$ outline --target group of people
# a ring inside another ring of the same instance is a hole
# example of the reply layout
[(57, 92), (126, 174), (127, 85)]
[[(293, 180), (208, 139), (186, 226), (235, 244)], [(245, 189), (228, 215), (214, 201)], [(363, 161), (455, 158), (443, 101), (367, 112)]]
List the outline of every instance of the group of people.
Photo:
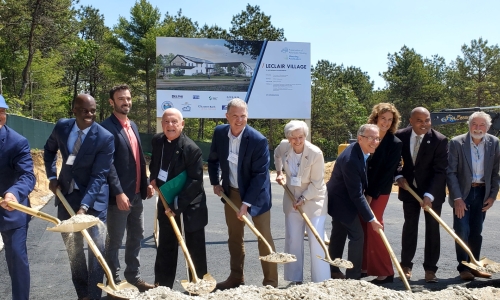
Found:
[[(469, 132), (450, 140), (431, 128), (430, 114), (425, 108), (417, 107), (411, 112), (410, 127), (398, 130), (401, 115), (391, 103), (381, 103), (374, 106), (367, 123), (358, 130), (356, 142), (348, 146), (338, 157), (329, 182), (324, 182), (325, 165), (322, 151), (306, 139), (310, 130), (305, 122), (292, 120), (284, 128), (285, 138), (274, 151), (277, 183), (288, 186), (293, 198), (283, 195), (286, 234), (284, 251), (297, 256), (297, 262), (285, 264), (284, 279), (300, 285), (303, 280), (304, 250), (304, 230), (313, 236), (297, 208), (302, 208), (320, 236), (324, 236), (326, 215), (333, 217), (329, 250), (331, 258), (341, 258), (348, 237), (348, 259), (355, 265), (344, 274), (338, 268), (314, 257), (323, 251), (317, 239), (309, 238), (311, 258), (311, 281), (318, 282), (331, 278), (358, 279), (365, 276), (377, 276), (372, 282), (382, 284), (393, 281), (394, 273), (390, 257), (378, 233), (383, 227), (383, 215), (394, 181), (399, 185), (399, 199), (403, 201), (404, 224), (402, 238), (401, 265), (406, 277), (410, 278), (417, 245), (418, 224), (421, 208), (428, 204), (439, 216), (445, 197), (445, 187), (447, 183), (454, 214), (454, 228), (457, 234), (471, 249), (477, 259), (480, 253), (482, 224), (487, 210), (492, 206), (499, 188), (499, 168), (500, 152), (498, 139), (486, 133), (491, 125), (491, 116), (480, 111), (469, 117)], [(75, 212), (95, 216), (107, 225), (107, 235), (95, 227), (89, 229), (90, 236), (105, 257), (115, 282), (121, 282), (120, 273), (142, 292), (159, 285), (172, 288), (175, 278), (179, 243), (166, 213), (171, 214), (183, 232), (197, 275), (201, 277), (208, 272), (204, 229), (209, 221), (203, 178), (203, 162), (201, 149), (183, 133), (184, 119), (179, 109), (171, 108), (164, 111), (161, 120), (162, 132), (153, 136), (149, 178), (136, 124), (127, 117), (132, 107), (131, 89), (125, 84), (111, 88), (108, 100), (114, 112), (100, 124), (95, 122), (96, 102), (90, 95), (81, 94), (74, 99), (72, 111), (75, 118), (58, 120), (44, 147), (44, 161), (50, 189), (56, 194), (58, 188)], [(247, 124), (248, 112), (246, 101), (236, 98), (227, 103), (226, 124), (215, 127), (208, 160), (208, 175), (215, 194), (221, 197), (223, 192), (238, 208), (237, 212), (223, 199), (230, 258), (230, 272), (226, 280), (218, 283), (216, 289), (223, 290), (244, 285), (244, 215), (248, 215), (275, 252), (271, 228), (271, 205), (270, 154), (267, 138)], [(4, 240), (14, 299), (29, 299), (29, 268), (26, 245), (29, 216), (10, 208), (8, 201), (29, 205), (28, 195), (36, 183), (27, 140), (5, 125), (7, 104), (0, 95), (0, 196), (0, 231)], [(158, 202), (159, 233), (153, 285), (144, 281), (140, 272), (140, 252), (144, 231), (143, 200), (148, 199), (165, 184), (182, 177), (181, 192), (176, 193), (166, 209)], [(62, 237), (70, 259), (71, 277), (79, 300), (101, 299), (101, 291), (96, 285), (103, 280), (104, 272), (94, 254), (89, 250), (87, 263), (81, 233), (63, 233)], [(440, 246), (439, 224), (426, 212), (424, 265), (426, 282), (435, 282)], [(456, 246), (458, 269), (461, 279), (472, 280), (475, 276), (486, 277), (490, 274), (470, 269), (460, 262), (469, 260), (466, 252)], [(278, 272), (276, 263), (261, 261), (263, 284), (278, 287)], [(126, 231), (125, 267), (122, 271), (118, 253)], [(59, 219), (66, 220), (71, 216), (56, 195)], [(269, 255), (269, 248), (259, 239), (259, 256)], [(422, 205), (407, 191), (409, 187), (424, 199)], [(59, 150), (62, 160), (62, 167), (58, 175), (55, 167)]]

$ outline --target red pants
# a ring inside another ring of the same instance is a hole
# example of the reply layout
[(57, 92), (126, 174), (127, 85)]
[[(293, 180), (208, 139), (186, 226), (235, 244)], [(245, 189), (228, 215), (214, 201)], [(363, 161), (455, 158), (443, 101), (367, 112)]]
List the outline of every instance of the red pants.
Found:
[[(374, 231), (371, 226), (362, 220), (363, 229), (365, 234), (364, 239), (363, 255), (362, 270), (366, 270), (369, 276), (387, 276), (394, 275), (394, 272), (390, 256), (378, 232)], [(383, 215), (390, 195), (381, 195), (376, 199), (372, 199), (370, 206), (377, 220), (383, 225)]]

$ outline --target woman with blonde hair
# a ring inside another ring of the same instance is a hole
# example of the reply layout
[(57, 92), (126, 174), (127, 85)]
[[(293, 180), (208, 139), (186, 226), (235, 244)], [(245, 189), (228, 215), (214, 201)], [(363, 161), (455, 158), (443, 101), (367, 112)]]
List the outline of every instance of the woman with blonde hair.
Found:
[[(388, 202), (392, 187), (394, 174), (401, 158), (402, 142), (394, 135), (400, 123), (400, 115), (395, 106), (389, 103), (379, 103), (373, 107), (367, 123), (376, 124), (379, 128), (379, 132), (381, 141), (375, 152), (367, 161), (367, 170), (368, 186), (365, 191), (365, 195), (375, 216), (380, 223), (383, 224), (383, 215)], [(364, 223), (365, 240), (363, 252), (362, 277), (367, 276), (378, 276), (370, 282), (377, 284), (382, 284), (393, 282), (394, 272), (391, 260), (388, 252), (381, 238), (378, 233), (370, 229), (366, 231), (366, 223)]]
[(319, 236), (324, 236), (327, 207), (326, 186), (323, 179), (324, 173), (324, 159), (322, 151), (316, 146), (305, 140), (310, 130), (304, 121), (293, 120), (284, 126), (286, 140), (282, 140), (274, 152), (275, 165), (277, 172), (276, 182), (286, 185), (295, 197), (291, 200), (286, 192), (283, 197), (283, 210), (285, 214), (285, 253), (294, 254), (297, 258), (296, 262), (285, 264), (284, 269), (284, 279), (299, 285), (303, 280), (304, 244), (304, 229), (308, 231), (311, 259), (311, 282), (320, 282), (330, 278), (330, 269), (329, 264), (317, 258), (316, 254), (323, 253), (323, 249), (315, 238), (309, 227), (305, 227), (305, 222), (297, 208), (301, 207), (319, 234)]

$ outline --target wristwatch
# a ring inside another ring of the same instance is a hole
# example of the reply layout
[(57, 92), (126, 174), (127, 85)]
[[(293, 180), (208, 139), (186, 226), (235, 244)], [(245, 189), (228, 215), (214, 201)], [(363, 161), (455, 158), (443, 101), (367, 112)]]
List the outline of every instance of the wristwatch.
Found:
[(303, 201), (304, 201), (304, 202), (308, 200), (302, 195), (297, 199)]
[(80, 207), (81, 211), (82, 209), (86, 214), (88, 210), (88, 207), (85, 205), (81, 205)]

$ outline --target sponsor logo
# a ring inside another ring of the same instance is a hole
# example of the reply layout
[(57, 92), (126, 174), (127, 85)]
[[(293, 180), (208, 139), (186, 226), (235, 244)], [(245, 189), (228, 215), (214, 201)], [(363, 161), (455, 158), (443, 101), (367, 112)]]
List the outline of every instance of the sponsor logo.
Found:
[(166, 109), (174, 107), (172, 102), (168, 101), (164, 101), (161, 106), (163, 110), (167, 110)]
[(209, 100), (211, 101), (215, 101), (218, 100), (218, 97), (213, 96), (209, 96)]
[(192, 98), (195, 99), (200, 99), (200, 96), (198, 95), (193, 95)]
[(289, 51), (287, 47), (284, 48), (280, 51), (283, 53), (288, 53), (288, 51)]
[(238, 96), (234, 95), (232, 96), (227, 96), (226, 99), (231, 100), (235, 98), (241, 98)]
[(185, 112), (191, 111), (191, 106), (187, 105), (189, 106), (186, 106), (182, 107), (182, 111), (186, 111)]
[(183, 99), (183, 95), (172, 95), (172, 98), (175, 99)]
[(212, 105), (198, 105), (198, 108), (202, 110), (216, 110), (216, 106)]
[(226, 110), (227, 112), (227, 109), (228, 105), (222, 105), (222, 110)]

